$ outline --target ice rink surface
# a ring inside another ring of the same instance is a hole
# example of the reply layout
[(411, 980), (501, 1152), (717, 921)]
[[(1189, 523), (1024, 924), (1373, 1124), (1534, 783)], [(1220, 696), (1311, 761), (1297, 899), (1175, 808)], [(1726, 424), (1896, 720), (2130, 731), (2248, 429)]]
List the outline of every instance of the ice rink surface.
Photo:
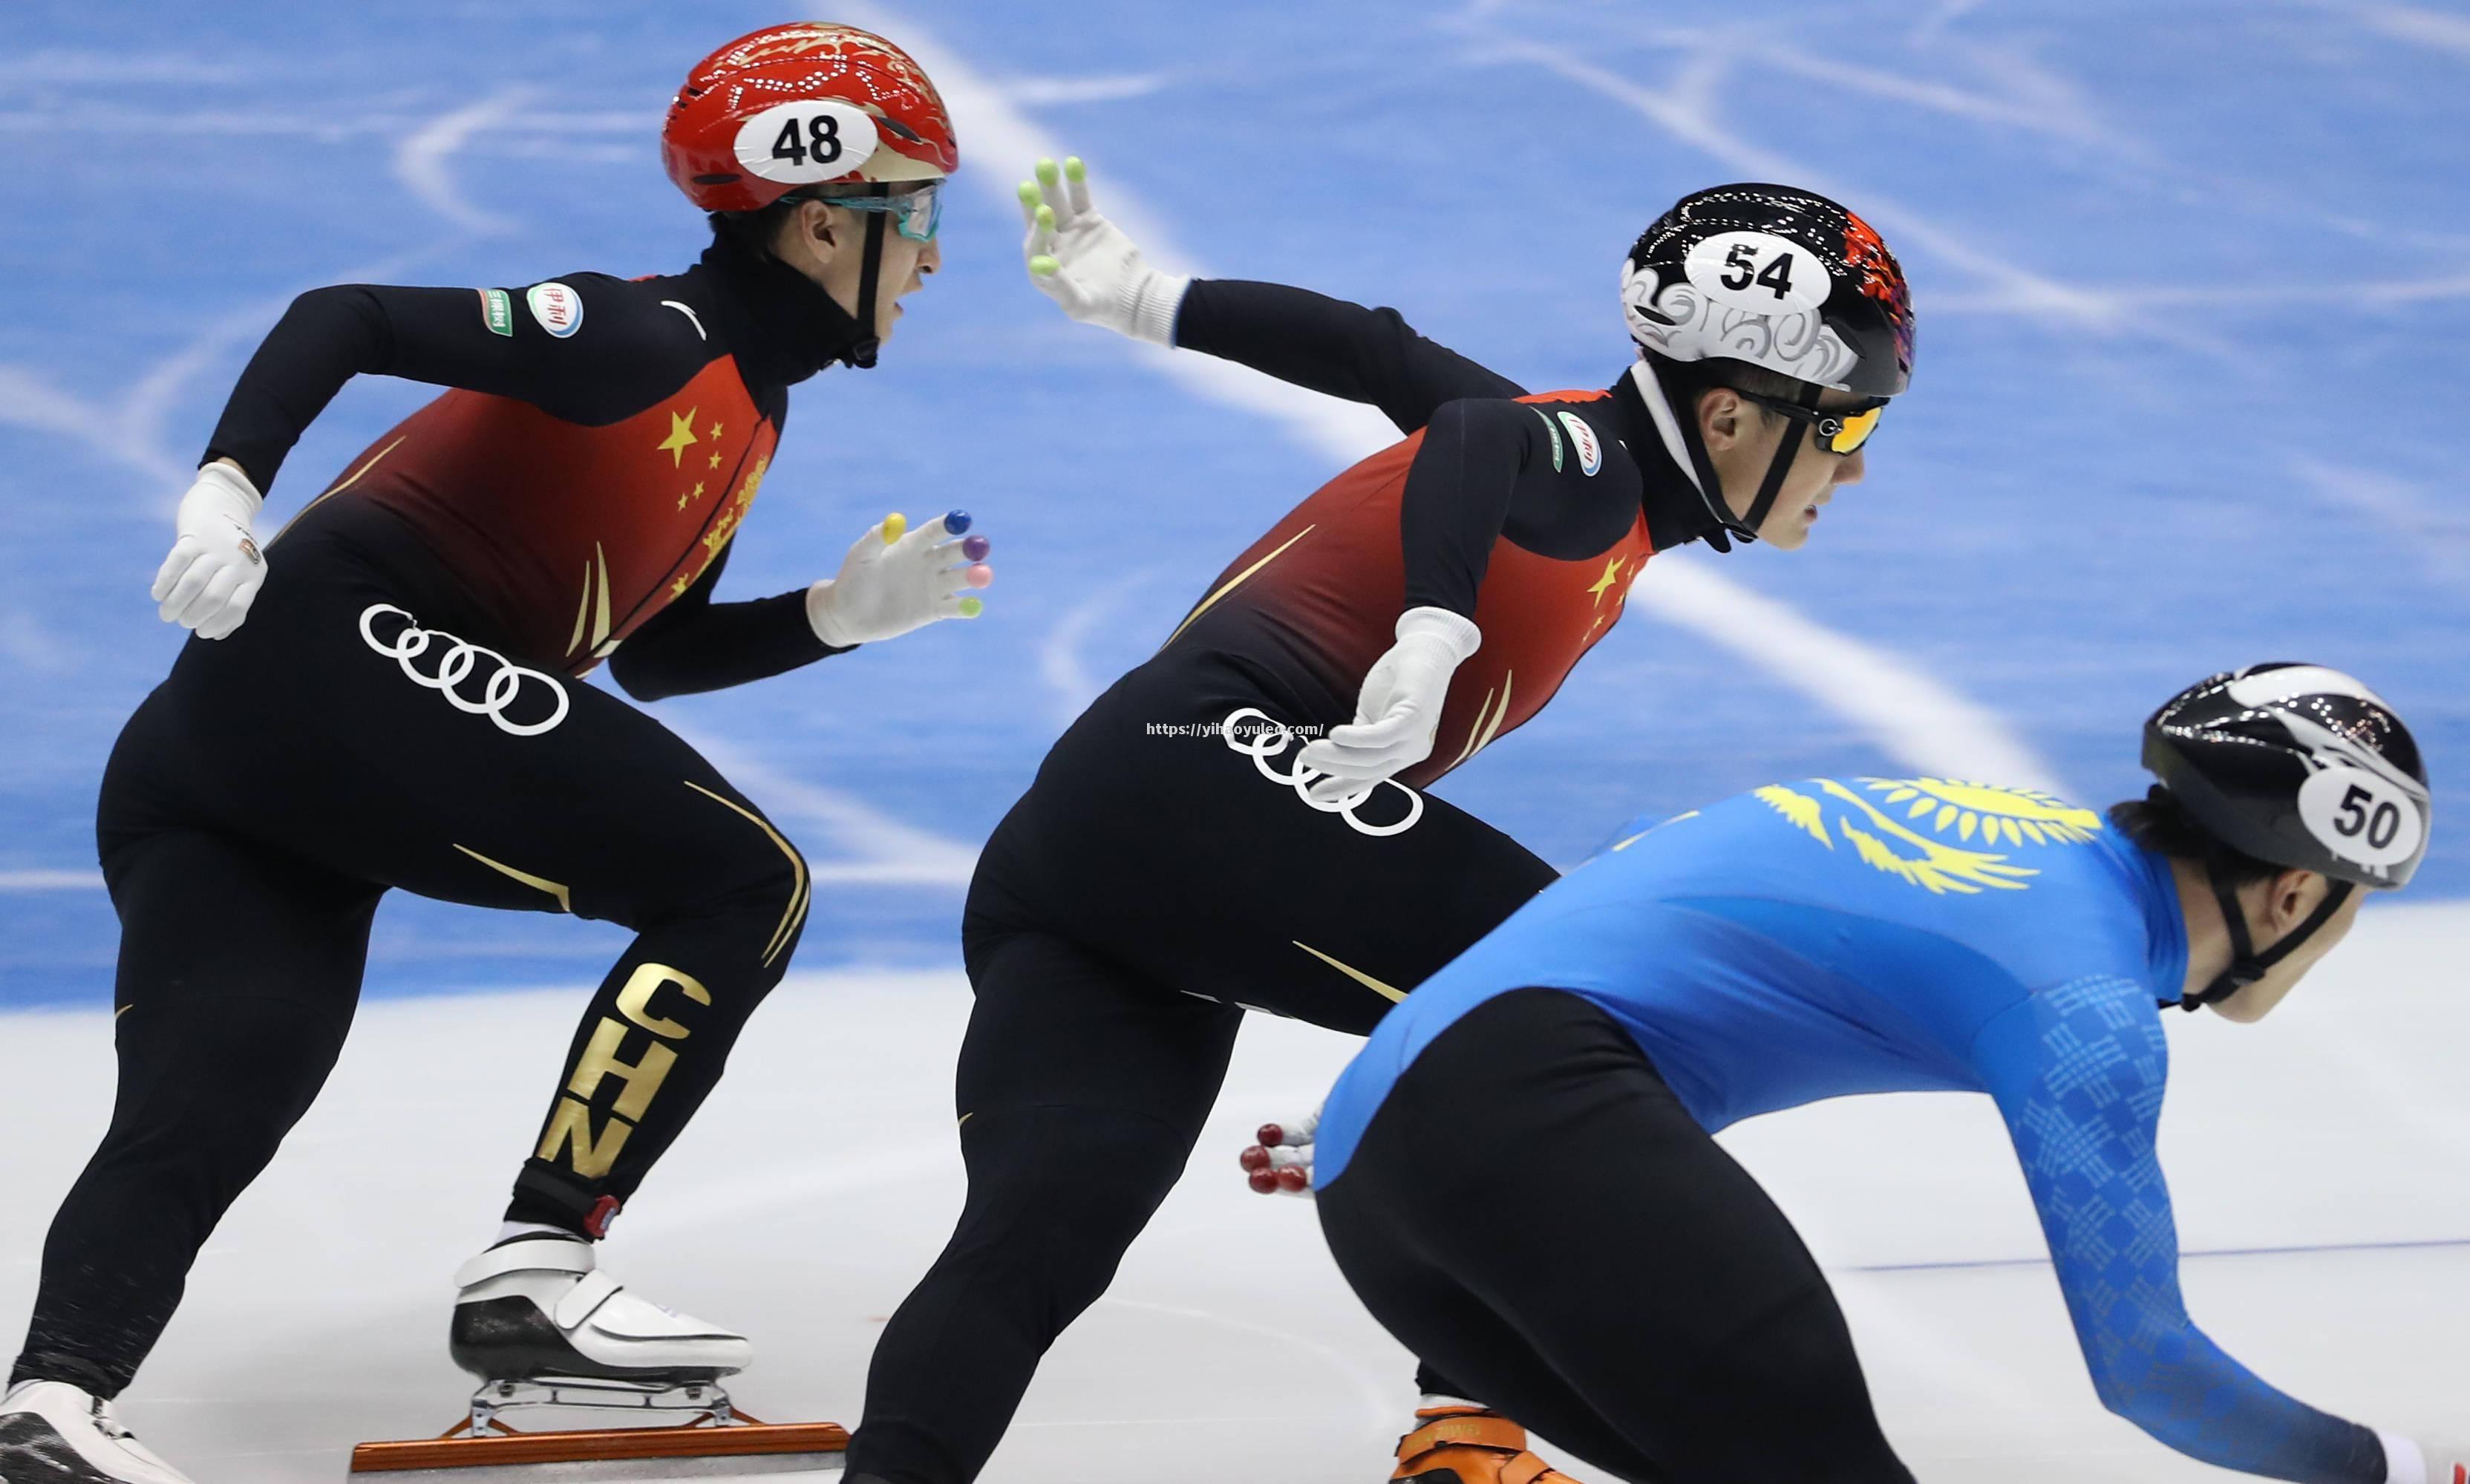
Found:
[[(2460, 1340), (2470, 1323), (2470, 1102), (2459, 1054), (2470, 1021), (2458, 972), (2470, 914), (2449, 907), (2371, 914), (2334, 962), (2262, 1026), (2170, 1014), (2174, 1078), (2161, 1146), (2181, 1229), (2190, 1311), (2231, 1354), (2303, 1401), (2397, 1431), (2470, 1431)], [(452, 1268), (486, 1240), (581, 998), (551, 990), (382, 1003), (367, 1009), (324, 1098), (206, 1249), (181, 1313), (123, 1407), (138, 1433), (206, 1484), (334, 1484), (352, 1442), (442, 1429), (468, 1393), (444, 1348)], [(796, 976), (779, 990), (717, 1092), (605, 1244), (610, 1269), (662, 1302), (750, 1333), (758, 1357), (734, 1394), (766, 1420), (854, 1420), (873, 1337), (947, 1233), (962, 1193), (947, 1078), (968, 1000), (956, 975)], [(989, 1484), (1374, 1484), (1413, 1401), (1410, 1361), (1352, 1302), (1302, 1201), (1249, 1194), (1234, 1157), (1257, 1123), (1312, 1105), (1355, 1043), (1307, 1026), (1254, 1016), (1195, 1165), (1125, 1263), (1113, 1291), (1060, 1341), (985, 1478)], [(1987, 1098), (1915, 1095), (1833, 1102), (1743, 1125), (1724, 1140), (1789, 1212), (1836, 1281), (1888, 1429), (1923, 1484), (2164, 1484), (2227, 1476), (2177, 1457), (2097, 1407), (2010, 1149)], [(43, 1225), (108, 1115), (108, 1028), (99, 1011), (25, 1014), (0, 1039), (0, 1088), (41, 1118), (0, 1155), (0, 1314), (26, 1311)]]
[[(966, 164), (945, 216), (946, 263), (871, 375), (833, 372), (797, 390), (781, 454), (736, 545), (724, 599), (803, 586), (883, 512), (971, 507), (997, 542), (990, 613), (747, 689), (657, 707), (800, 842), (818, 882), (801, 964), (608, 1248), (613, 1268), (664, 1303), (751, 1331), (759, 1356), (738, 1395), (759, 1416), (853, 1421), (872, 1336), (946, 1233), (960, 1196), (947, 1077), (967, 1009), (953, 932), (975, 848), (1081, 704), (1156, 644), (1224, 560), (1383, 432), (1376, 419), (1068, 324), (1021, 282), (1011, 184), (1039, 151), (1086, 153), (1103, 205), (1172, 267), (1293, 282), (1403, 310), (1420, 329), (1538, 387), (1605, 385), (1627, 358), (1613, 297), (1619, 253), (1677, 195), (1726, 179), (1783, 179), (1833, 192), (1874, 221), (1904, 261), (1921, 320), (1919, 375), (1806, 551), (1662, 556), (1551, 709), (1451, 777), (1441, 791), (1557, 861), (1576, 861), (1619, 821), (1809, 773), (1924, 773), (2044, 785), (2093, 805), (2138, 791), (2132, 730), (2162, 696), (2214, 667), (2288, 657), (2354, 669), (2412, 720), (2436, 776), (2435, 846), (2408, 903), (2375, 904), (2335, 963), (2262, 1028), (2172, 1015), (2176, 1080), (2164, 1127), (2194, 1313), (2229, 1351), (2305, 1401), (2390, 1428), (2470, 1435), (2470, 1100), (2462, 1073), (2470, 934), (2470, 523), (2458, 498), (2470, 310), (2470, 13), (2456, 6), (2288, 0), (1666, 6), (1624, 0), (1350, 0), (1323, 5), (869, 0), (829, 12), (883, 29), (922, 57), (955, 108)], [(92, 798), (112, 735), (178, 647), (144, 597), (182, 486), (240, 364), (292, 294), (335, 281), (516, 286), (572, 270), (667, 272), (692, 259), (704, 228), (657, 172), (658, 110), (694, 57), (797, 7), (614, 0), (255, 0), (234, 6), (14, 0), (0, 24), (0, 477), (12, 520), (0, 568), (0, 1346), (27, 1310), (43, 1227), (108, 1113), (111, 918), (93, 867)], [(180, 1317), (127, 1401), (137, 1430), (207, 1484), (334, 1480), (352, 1441), (437, 1431), (464, 1394), (443, 1346), (451, 1269), (488, 1236), (589, 986), (622, 941), (606, 926), (392, 900), (380, 913), (368, 1004), (328, 1094), (208, 1247)], [(1338, 1284), (1305, 1206), (1246, 1193), (1233, 1160), (1256, 1122), (1310, 1105), (1353, 1043), (1256, 1016), (1197, 1168), (1035, 1387), (989, 1484), (1375, 1481), (1411, 1401), (1408, 1363)], [(1729, 1134), (1834, 1273), (1889, 1427), (1926, 1484), (2132, 1483), (2206, 1477), (2095, 1406), (2001, 1130), (1986, 1101), (1907, 1098), (1817, 1106)], [(429, 392), (374, 381), (346, 388), (293, 456), (268, 508), (279, 521)]]

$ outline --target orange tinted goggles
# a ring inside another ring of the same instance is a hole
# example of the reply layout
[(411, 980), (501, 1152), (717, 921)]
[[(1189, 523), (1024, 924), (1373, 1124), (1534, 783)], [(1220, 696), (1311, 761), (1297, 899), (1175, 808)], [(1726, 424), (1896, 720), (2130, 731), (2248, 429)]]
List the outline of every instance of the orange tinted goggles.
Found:
[(1876, 399), (1857, 407), (1826, 409), (1808, 407), (1787, 400), (1731, 387), (1744, 399), (1811, 426), (1813, 436), (1827, 452), (1847, 456), (1863, 447), (1875, 431), (1888, 399)]

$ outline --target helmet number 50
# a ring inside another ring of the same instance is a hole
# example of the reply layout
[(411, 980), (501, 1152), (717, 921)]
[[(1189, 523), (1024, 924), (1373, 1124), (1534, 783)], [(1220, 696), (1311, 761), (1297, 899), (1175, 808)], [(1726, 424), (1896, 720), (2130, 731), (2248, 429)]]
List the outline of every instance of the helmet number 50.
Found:
[(2364, 788), (2352, 783), (2347, 789), (2337, 809), (2336, 830), (2345, 836), (2355, 838), (2365, 833), (2369, 847), (2379, 850), (2389, 848), (2400, 829), (2402, 819), (2398, 805), (2389, 800), (2378, 800)]
[(2297, 800), (2298, 812), (2309, 832), (2337, 857), (2372, 867), (2393, 866), (2415, 857), (2425, 841), (2424, 804), (2388, 780), (2362, 768), (2342, 765), (2320, 769), (2300, 785)]

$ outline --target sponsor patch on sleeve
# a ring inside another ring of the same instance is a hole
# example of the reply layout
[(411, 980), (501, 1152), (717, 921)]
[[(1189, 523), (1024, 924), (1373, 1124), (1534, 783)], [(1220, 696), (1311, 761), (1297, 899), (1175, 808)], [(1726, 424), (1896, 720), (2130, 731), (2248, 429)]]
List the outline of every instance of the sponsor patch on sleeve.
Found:
[(1537, 406), (1536, 413), (1543, 420), (1550, 438), (1552, 468), (1556, 474), (1562, 471), (1564, 462), (1564, 449), (1561, 435), (1551, 417)]
[(577, 331), (584, 317), (584, 307), (577, 291), (563, 283), (551, 281), (534, 286), (525, 292), (526, 304), (534, 318), (548, 335), (561, 338), (571, 336)]
[(480, 299), (483, 322), (489, 333), (509, 337), (513, 335), (510, 297), (505, 290), (494, 289), (477, 290)]
[[(1573, 412), (1564, 410), (1557, 414), (1560, 423), (1569, 432), (1583, 474), (1588, 476), (1595, 476), (1602, 466), (1602, 452), (1598, 437), (1590, 424)], [(1556, 472), (1559, 467), (1556, 439)]]

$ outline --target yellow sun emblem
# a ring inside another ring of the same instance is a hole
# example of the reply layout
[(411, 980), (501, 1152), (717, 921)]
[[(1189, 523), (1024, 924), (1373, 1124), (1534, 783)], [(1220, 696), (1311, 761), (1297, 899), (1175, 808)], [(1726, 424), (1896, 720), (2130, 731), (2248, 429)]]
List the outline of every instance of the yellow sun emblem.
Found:
[[(2097, 815), (2039, 792), (1931, 778), (1857, 780), (1888, 806), (1902, 805), (1903, 821), (1843, 783), (1825, 778), (1808, 780), (1819, 792), (1851, 808), (1838, 813), (1833, 825), (1865, 864), (1936, 893), (1976, 893), (1985, 889), (2022, 890), (2039, 870), (2009, 864), (2009, 856), (1995, 849), (1967, 848), (1945, 838), (1952, 827), (1959, 841), (1989, 846), (2085, 843), (2102, 827)], [(1782, 785), (1769, 785), (1754, 794), (1797, 828), (1833, 850), (1823, 800)], [(1927, 835), (1905, 823), (1924, 820)]]
[(1960, 841), (1970, 842), (1978, 832), (1984, 844), (1995, 844), (2001, 837), (2010, 845), (2059, 843), (2079, 844), (2091, 840), (2103, 823), (2096, 814), (2038, 791), (1924, 777), (1910, 779), (1864, 778), (1860, 780), (1871, 791), (1884, 794), (1887, 804), (1910, 804), (1905, 813), (1907, 820), (1931, 815), (1930, 827), (1943, 836), (1952, 823)]

